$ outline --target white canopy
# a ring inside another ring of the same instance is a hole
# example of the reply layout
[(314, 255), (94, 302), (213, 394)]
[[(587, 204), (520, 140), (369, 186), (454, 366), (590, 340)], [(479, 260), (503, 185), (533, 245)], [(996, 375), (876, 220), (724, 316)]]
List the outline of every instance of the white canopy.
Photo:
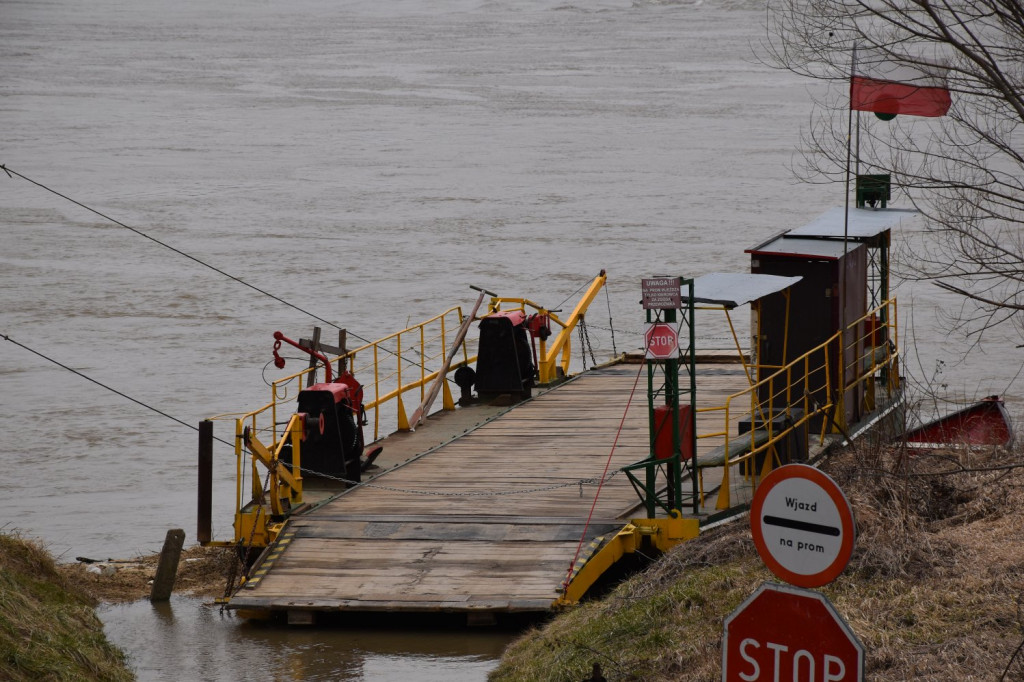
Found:
[(848, 225), (846, 219), (846, 210), (841, 207), (833, 207), (807, 225), (788, 231), (785, 237), (795, 237), (833, 239), (843, 239), (845, 234), (850, 240), (859, 241), (871, 239), (885, 231), (898, 227), (905, 221), (912, 220), (920, 214), (916, 211), (905, 209), (878, 209), (850, 208)]
[(800, 276), (783, 276), (760, 274), (711, 273), (697, 278), (694, 282), (694, 302), (722, 305), (730, 309), (762, 298), (785, 289), (802, 280)]

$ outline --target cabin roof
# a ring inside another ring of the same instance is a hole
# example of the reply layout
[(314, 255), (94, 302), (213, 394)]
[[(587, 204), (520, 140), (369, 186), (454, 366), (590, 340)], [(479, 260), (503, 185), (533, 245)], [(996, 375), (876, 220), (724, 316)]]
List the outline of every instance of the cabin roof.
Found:
[(823, 260), (840, 260), (847, 252), (863, 247), (859, 242), (836, 240), (821, 238), (791, 237), (789, 232), (744, 251), (755, 256), (760, 255), (775, 255)]
[(802, 276), (782, 276), (763, 274), (737, 273), (711, 273), (694, 279), (694, 302), (722, 305), (728, 308), (733, 308), (783, 290), (800, 281)]
[(819, 239), (842, 240), (845, 233), (851, 241), (868, 241), (887, 231), (900, 226), (902, 222), (910, 220), (919, 215), (917, 211), (905, 209), (874, 209), (853, 208), (849, 210), (848, 226), (845, 219), (846, 211), (843, 207), (834, 207), (804, 226), (788, 231), (785, 236), (789, 238), (815, 238)]

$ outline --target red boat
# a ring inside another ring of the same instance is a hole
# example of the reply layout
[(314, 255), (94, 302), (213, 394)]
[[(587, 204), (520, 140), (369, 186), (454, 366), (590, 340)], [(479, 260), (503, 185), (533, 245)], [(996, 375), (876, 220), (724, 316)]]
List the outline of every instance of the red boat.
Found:
[(998, 445), (1010, 448), (1014, 441), (1014, 433), (1008, 414), (1000, 397), (994, 395), (985, 398), (969, 407), (906, 432), (905, 442), (931, 446), (984, 445)]

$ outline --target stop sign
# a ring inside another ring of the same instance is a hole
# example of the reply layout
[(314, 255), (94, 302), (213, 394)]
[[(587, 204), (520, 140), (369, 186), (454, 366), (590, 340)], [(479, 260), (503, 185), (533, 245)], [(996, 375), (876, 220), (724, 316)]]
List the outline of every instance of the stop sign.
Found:
[(679, 348), (678, 331), (674, 325), (662, 322), (648, 323), (645, 332), (646, 359), (677, 359), (679, 355)]
[(722, 653), (724, 682), (859, 682), (863, 680), (864, 648), (847, 624), (823, 594), (787, 585), (764, 583), (726, 619)]

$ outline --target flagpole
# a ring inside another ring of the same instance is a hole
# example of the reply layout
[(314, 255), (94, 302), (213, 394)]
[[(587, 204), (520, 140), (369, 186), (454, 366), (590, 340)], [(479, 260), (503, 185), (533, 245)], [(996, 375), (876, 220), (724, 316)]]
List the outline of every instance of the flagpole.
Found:
[[(842, 341), (838, 354), (840, 372), (839, 403), (842, 407), (842, 413), (840, 421), (845, 424), (846, 410), (845, 402), (846, 394), (846, 348), (847, 342), (846, 335), (846, 306), (847, 294), (846, 287), (850, 204), (851, 166), (853, 123), (853, 84), (856, 71), (856, 43), (854, 43), (851, 60), (851, 69), (849, 81), (847, 148), (845, 188), (843, 255), (840, 277), (840, 289), (839, 296), (835, 297), (839, 306), (840, 334)], [(859, 163), (859, 148), (858, 150), (858, 165)]]
[[(844, 217), (844, 258), (846, 254), (849, 224), (851, 169), (852, 141), (853, 129), (853, 83), (856, 72), (856, 45), (854, 42), (851, 63), (851, 69), (849, 81), (848, 122), (847, 141), (845, 206)], [(857, 160), (859, 173), (859, 134), (858, 137), (858, 156)]]

